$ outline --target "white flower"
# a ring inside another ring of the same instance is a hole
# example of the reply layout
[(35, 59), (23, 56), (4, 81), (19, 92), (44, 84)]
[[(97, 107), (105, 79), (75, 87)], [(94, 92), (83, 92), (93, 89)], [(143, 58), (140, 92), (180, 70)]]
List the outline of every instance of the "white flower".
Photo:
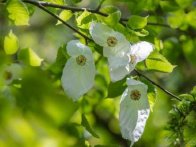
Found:
[(130, 44), (126, 39), (124, 35), (120, 33), (115, 31), (111, 28), (101, 23), (98, 23), (92, 22), (89, 30), (92, 37), (95, 42), (96, 43), (101, 46), (103, 47), (103, 54), (105, 57), (109, 57), (119, 55), (124, 55), (129, 51), (130, 45)]
[(150, 54), (153, 50), (153, 45), (150, 43), (145, 41), (141, 41), (141, 42), (134, 44), (131, 46), (130, 54), (130, 58), (131, 62), (133, 65), (137, 64), (137, 63), (142, 61), (146, 59)]
[(150, 111), (150, 109), (147, 96), (147, 86), (141, 82), (128, 78), (127, 81), (128, 88), (125, 90), (121, 98), (120, 105), (120, 113), (119, 115), (120, 127), (123, 138), (128, 139), (131, 141), (131, 146), (140, 138), (143, 133), (145, 127), (146, 121), (149, 115)]
[(130, 44), (130, 48), (129, 53), (127, 53), (124, 55), (113, 56), (108, 58), (109, 67), (110, 69), (111, 81), (113, 81), (114, 82), (122, 79), (132, 71), (133, 71), (137, 63), (142, 61), (146, 59), (153, 50), (153, 46), (152, 44), (148, 42), (143, 41), (138, 43), (132, 45), (132, 47)]
[(62, 85), (66, 94), (75, 101), (76, 100), (85, 93), (93, 86), (95, 74), (96, 73), (95, 66), (92, 53), (89, 47), (88, 47), (81, 43), (77, 40), (73, 40), (67, 43), (67, 51), (68, 53), (71, 57), (70, 58), (65, 65), (64, 69), (63, 70), (62, 78), (61, 79)]

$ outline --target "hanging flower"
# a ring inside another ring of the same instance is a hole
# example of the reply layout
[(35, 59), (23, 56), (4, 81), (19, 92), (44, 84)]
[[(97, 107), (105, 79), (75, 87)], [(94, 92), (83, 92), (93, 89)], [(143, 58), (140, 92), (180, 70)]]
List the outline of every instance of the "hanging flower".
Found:
[(153, 50), (153, 45), (150, 43), (145, 41), (141, 41), (141, 42), (134, 44), (131, 47), (130, 45), (130, 49), (128, 53), (124, 55), (121, 55), (110, 57), (108, 59), (109, 66), (110, 70), (111, 80), (114, 82), (122, 79), (128, 74), (132, 71), (133, 71), (137, 63), (142, 61), (146, 59)]
[(126, 39), (124, 35), (120, 33), (115, 31), (111, 28), (101, 23), (98, 23), (92, 22), (89, 30), (92, 37), (95, 42), (96, 43), (101, 46), (103, 47), (103, 54), (105, 57), (109, 57), (119, 55), (124, 55), (129, 51), (130, 45), (130, 44)]
[(61, 79), (62, 85), (66, 94), (75, 101), (76, 100), (85, 93), (93, 86), (95, 74), (96, 73), (95, 66), (92, 53), (90, 49), (90, 48), (79, 42), (79, 40), (73, 40), (67, 43), (67, 51), (68, 53), (71, 57), (70, 58), (65, 65)]
[(128, 88), (125, 90), (121, 98), (120, 105), (120, 113), (119, 115), (120, 127), (123, 138), (127, 139), (131, 141), (131, 146), (140, 138), (143, 133), (145, 127), (146, 121), (149, 115), (150, 111), (150, 109), (147, 96), (147, 85), (146, 85), (141, 82), (128, 78), (127, 81)]

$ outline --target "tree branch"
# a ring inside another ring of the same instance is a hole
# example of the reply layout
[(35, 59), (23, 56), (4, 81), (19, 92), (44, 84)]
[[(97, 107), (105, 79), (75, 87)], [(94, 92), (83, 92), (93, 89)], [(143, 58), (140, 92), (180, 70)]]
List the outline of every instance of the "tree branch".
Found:
[(59, 17), (53, 13), (49, 11), (49, 10), (42, 6), (42, 1), (41, 3), (37, 1), (35, 1), (23, 0), (23, 2), (32, 4), (38, 7), (52, 16), (63, 23), (63, 24), (72, 30), (80, 35), (85, 39), (87, 39), (91, 41), (93, 41), (93, 40), (79, 31), (67, 23)]
[(135, 69), (134, 71), (136, 72), (138, 76), (142, 76), (143, 77), (154, 85), (156, 86), (163, 91), (169, 95), (173, 97), (179, 101), (181, 101), (181, 99), (177, 96), (172, 93), (161, 86), (150, 79), (146, 76), (141, 73)]
[[(41, 1), (27, 0), (23, 0), (23, 2), (29, 3), (33, 4), (37, 6), (40, 5), (46, 7), (58, 8), (67, 10), (71, 10), (73, 12), (82, 12), (86, 10), (87, 11), (92, 13), (99, 14), (99, 15), (107, 17), (109, 15), (107, 14), (99, 11), (99, 10), (102, 3), (99, 4), (101, 5), (97, 6), (99, 7), (95, 9), (85, 8), (80, 8), (68, 6), (55, 4), (47, 2)], [(154, 25), (163, 27), (167, 27), (170, 28), (170, 26), (166, 24), (156, 23), (152, 22), (148, 22), (148, 25)], [(128, 21), (128, 18), (120, 18), (120, 23), (125, 26), (126, 25), (122, 22), (124, 21)]]
[[(82, 11), (87, 10), (83, 8), (79, 8), (64, 6), (53, 4), (46, 2), (41, 2), (29, 0), (23, 0), (23, 2), (32, 4), (38, 7), (52, 16), (63, 23), (63, 24), (71, 29), (75, 32), (82, 36), (86, 41), (89, 40), (89, 41), (93, 41), (93, 40), (73, 27), (67, 23), (59, 17), (51, 12), (43, 6), (47, 6), (52, 7), (65, 9), (75, 11), (75, 12), (78, 11)], [(175, 98), (180, 101), (182, 100), (175, 95), (162, 87), (144, 75), (138, 71), (136, 70), (134, 70), (138, 75), (143, 77), (159, 88), (166, 93), (171, 96)], [(88, 9), (89, 12), (100, 14), (100, 15), (107, 16), (107, 14), (102, 13), (96, 10)]]

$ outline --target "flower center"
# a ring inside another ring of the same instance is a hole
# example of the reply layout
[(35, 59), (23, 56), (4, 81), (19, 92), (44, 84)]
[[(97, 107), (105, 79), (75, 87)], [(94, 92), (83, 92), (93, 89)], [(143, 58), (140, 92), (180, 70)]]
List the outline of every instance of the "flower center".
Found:
[(130, 55), (131, 61), (130, 61), (133, 65), (135, 63), (136, 59), (136, 55)]
[(81, 66), (85, 65), (86, 61), (87, 60), (85, 56), (81, 55), (80, 54), (77, 58), (76, 56), (76, 60), (77, 64)]
[(116, 38), (112, 36), (110, 36), (109, 38), (108, 36), (107, 42), (108, 46), (113, 47), (118, 43), (116, 42), (118, 42)]
[(13, 76), (11, 72), (7, 71), (5, 71), (4, 74), (4, 76), (6, 80), (10, 80), (12, 77)]
[(139, 100), (141, 96), (141, 93), (137, 90), (132, 90), (130, 96), (131, 99), (134, 100)]

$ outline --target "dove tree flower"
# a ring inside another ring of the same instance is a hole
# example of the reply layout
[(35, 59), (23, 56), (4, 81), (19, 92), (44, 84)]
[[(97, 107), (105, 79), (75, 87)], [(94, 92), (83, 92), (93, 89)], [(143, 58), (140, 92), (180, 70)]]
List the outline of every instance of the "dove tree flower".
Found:
[(100, 23), (92, 22), (90, 26), (90, 27), (89, 31), (94, 41), (99, 45), (103, 47), (103, 54), (105, 57), (109, 57), (119, 55), (124, 55), (129, 51), (130, 45), (129, 41), (128, 41), (124, 35), (116, 31), (115, 31), (111, 28), (104, 24)]
[(150, 54), (153, 50), (153, 46), (151, 43), (144, 41), (140, 41), (142, 42), (139, 42), (130, 46), (130, 49), (128, 53), (124, 55), (113, 57), (109, 57), (108, 60), (110, 70), (111, 80), (114, 81), (114, 82), (122, 79), (128, 74), (132, 71), (133, 71), (137, 63), (142, 61), (146, 59)]
[(92, 53), (90, 49), (90, 48), (79, 42), (79, 40), (73, 40), (67, 43), (67, 53), (71, 56), (68, 60), (64, 67), (61, 79), (62, 85), (64, 90), (67, 95), (75, 101), (81, 96), (85, 93), (93, 86), (95, 74), (96, 72), (95, 66)]
[(119, 115), (120, 127), (123, 138), (127, 139), (131, 141), (131, 146), (140, 138), (143, 133), (145, 127), (146, 121), (149, 115), (150, 111), (150, 107), (148, 102), (147, 93), (147, 85), (139, 81), (138, 81), (128, 78), (127, 81), (128, 88), (125, 90), (121, 98), (120, 105), (120, 111)]

